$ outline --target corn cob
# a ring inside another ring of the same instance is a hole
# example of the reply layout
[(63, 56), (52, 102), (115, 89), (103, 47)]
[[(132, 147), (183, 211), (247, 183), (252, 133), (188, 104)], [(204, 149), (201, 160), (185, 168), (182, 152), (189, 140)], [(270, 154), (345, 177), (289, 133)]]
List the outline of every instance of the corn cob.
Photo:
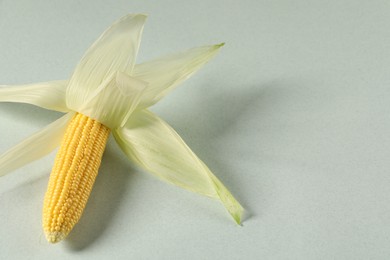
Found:
[(43, 227), (47, 240), (52, 243), (58, 242), (66, 237), (80, 218), (89, 196), (100, 166), (101, 160), (110, 131), (110, 129), (97, 121), (79, 113), (76, 113), (66, 130), (61, 146), (57, 154), (53, 168), (50, 177), (47, 191), (45, 195), (43, 210)]

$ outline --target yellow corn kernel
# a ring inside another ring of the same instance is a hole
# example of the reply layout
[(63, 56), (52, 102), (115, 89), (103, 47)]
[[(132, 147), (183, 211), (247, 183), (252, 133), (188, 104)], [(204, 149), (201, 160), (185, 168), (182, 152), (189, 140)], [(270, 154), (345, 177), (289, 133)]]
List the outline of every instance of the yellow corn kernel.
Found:
[(56, 157), (54, 165), (50, 177), (47, 191), (45, 195), (43, 210), (43, 227), (47, 240), (52, 243), (58, 242), (66, 237), (80, 218), (89, 196), (100, 166), (101, 160), (110, 131), (107, 127), (95, 120), (81, 114), (77, 113), (72, 119), (67, 129)]

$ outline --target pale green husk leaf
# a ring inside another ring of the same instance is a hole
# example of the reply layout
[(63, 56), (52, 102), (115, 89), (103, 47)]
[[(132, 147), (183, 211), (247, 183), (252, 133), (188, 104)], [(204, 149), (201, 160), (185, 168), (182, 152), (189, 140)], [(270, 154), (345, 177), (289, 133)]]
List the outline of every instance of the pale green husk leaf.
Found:
[(97, 120), (111, 129), (114, 129), (123, 126), (139, 103), (143, 91), (146, 87), (147, 83), (128, 76), (127, 74), (118, 72), (110, 77), (104, 82), (93, 92), (89, 96), (82, 107), (79, 108), (79, 112), (92, 118)]
[(35, 105), (46, 109), (58, 111), (63, 112), (67, 112), (71, 111), (67, 108), (65, 98), (65, 94), (68, 81), (62, 80), (64, 81), (56, 81), (46, 82), (24, 85), (8, 86), (4, 85), (0, 85), (0, 102), (10, 102), (25, 103)]
[(139, 105), (139, 109), (149, 107), (157, 102), (172, 90), (179, 84), (187, 79), (192, 75), (217, 54), (218, 50), (225, 44), (218, 44), (216, 45), (206, 46), (189, 49), (189, 50), (170, 55), (151, 61), (139, 64), (136, 65), (131, 75), (136, 78), (148, 82), (148, 86), (142, 97)]
[(6, 175), (8, 173), (23, 166), (41, 158), (48, 154), (52, 151), (59, 146), (66, 129), (70, 121), (74, 114), (74, 112), (70, 112), (59, 119), (55, 121), (36, 133), (24, 140), (20, 143), (10, 149), (0, 156), (0, 176)]
[(67, 106), (76, 111), (89, 99), (89, 95), (93, 92), (108, 78), (112, 75), (118, 72), (124, 72), (130, 75), (135, 63), (136, 57), (139, 47), (141, 36), (146, 18), (146, 16), (141, 14), (128, 15), (120, 19), (104, 32), (101, 36), (88, 50), (77, 66), (70, 80), (66, 95), (67, 97)]
[(215, 176), (211, 172), (207, 167), (191, 150), (180, 137), (169, 125), (156, 115), (147, 110), (142, 110), (134, 113), (124, 127), (113, 131), (114, 136), (117, 142), (126, 155), (135, 163), (161, 179), (168, 182), (191, 191), (214, 198), (219, 199), (233, 217), (237, 223), (240, 223), (243, 209), (239, 203)]

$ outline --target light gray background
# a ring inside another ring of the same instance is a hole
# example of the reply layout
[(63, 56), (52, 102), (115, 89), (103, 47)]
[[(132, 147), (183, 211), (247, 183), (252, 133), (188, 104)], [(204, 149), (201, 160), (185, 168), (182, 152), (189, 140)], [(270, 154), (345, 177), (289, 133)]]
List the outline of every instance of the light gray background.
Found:
[[(201, 71), (152, 109), (169, 122), (242, 203), (248, 213), (242, 227), (236, 226), (219, 203), (164, 183), (133, 167), (111, 139), (94, 189), (82, 219), (68, 238), (59, 244), (51, 245), (46, 242), (41, 227), (42, 202), (54, 156), (49, 156), (0, 179), (0, 259), (127, 259), (390, 259), (390, 182), (389, 169), (390, 147), (390, 56), (390, 1), (265, 1), (179, 0), (157, 1), (58, 1), (0, 0), (0, 84), (17, 84), (67, 78), (86, 49), (112, 22), (127, 13), (143, 12), (150, 15), (146, 26), (138, 60), (143, 61), (168, 53), (206, 44), (227, 42), (220, 54)], [(32, 133), (58, 118), (60, 114), (21, 104), (0, 104), (1, 134), (0, 150), (4, 151)]]

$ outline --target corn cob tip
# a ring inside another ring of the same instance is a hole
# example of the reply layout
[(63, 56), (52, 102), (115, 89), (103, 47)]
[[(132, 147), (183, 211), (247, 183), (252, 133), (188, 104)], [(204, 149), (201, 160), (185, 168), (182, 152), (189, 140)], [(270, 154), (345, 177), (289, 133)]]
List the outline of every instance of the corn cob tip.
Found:
[(47, 232), (45, 233), (46, 237), (46, 238), (48, 241), (49, 242), (55, 244), (53, 243), (57, 243), (64, 239), (66, 236), (63, 232), (59, 232), (55, 231), (57, 232)]

